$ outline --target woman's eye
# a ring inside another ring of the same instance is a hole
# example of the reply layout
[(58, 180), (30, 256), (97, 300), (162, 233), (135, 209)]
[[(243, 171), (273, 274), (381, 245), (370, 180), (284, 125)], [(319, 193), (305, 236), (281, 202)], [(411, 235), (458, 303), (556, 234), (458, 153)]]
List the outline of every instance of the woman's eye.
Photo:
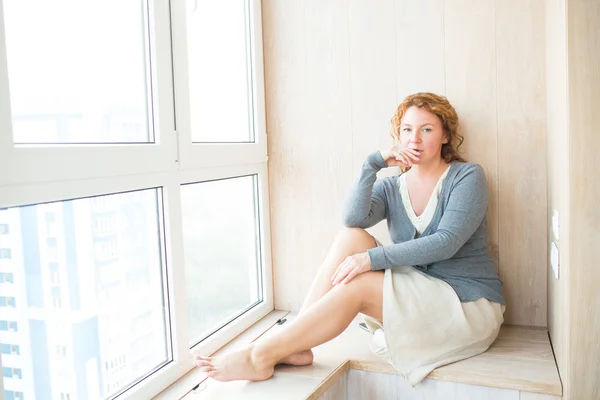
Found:
[(404, 128), (403, 127), (402, 132), (408, 132), (411, 130), (408, 128)]
[(425, 127), (424, 132), (428, 133), (432, 131), (432, 129), (430, 128), (426, 128)]

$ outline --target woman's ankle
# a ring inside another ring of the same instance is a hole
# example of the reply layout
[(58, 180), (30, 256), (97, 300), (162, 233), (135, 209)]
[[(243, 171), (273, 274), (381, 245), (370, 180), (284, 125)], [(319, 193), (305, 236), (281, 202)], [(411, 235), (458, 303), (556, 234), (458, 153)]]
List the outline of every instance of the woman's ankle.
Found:
[(278, 358), (275, 352), (268, 346), (263, 343), (254, 343), (250, 345), (250, 356), (252, 364), (261, 369), (272, 367), (277, 364)]

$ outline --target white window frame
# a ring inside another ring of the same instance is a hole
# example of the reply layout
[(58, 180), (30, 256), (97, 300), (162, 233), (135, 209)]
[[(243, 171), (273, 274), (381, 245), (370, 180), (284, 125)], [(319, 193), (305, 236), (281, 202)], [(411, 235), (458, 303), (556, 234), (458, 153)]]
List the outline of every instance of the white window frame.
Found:
[(229, 164), (228, 160), (234, 158), (240, 164), (267, 163), (267, 146), (264, 85), (264, 73), (262, 39), (262, 21), (260, 0), (242, 0), (249, 9), (249, 20), (253, 29), (249, 29), (250, 41), (250, 46), (254, 56), (248, 60), (251, 69), (250, 78), (253, 84), (253, 90), (252, 107), (255, 132), (254, 142), (248, 143), (195, 143), (191, 145), (192, 141), (190, 109), (188, 60), (187, 51), (187, 28), (186, 1), (173, 0), (172, 3), (174, 72), (177, 121), (177, 129), (179, 134), (180, 154), (180, 164), (182, 169), (187, 169), (210, 166), (224, 166)]
[[(4, 25), (3, 0), (0, 0), (0, 171), (11, 171), (9, 174), (0, 172), (0, 208), (20, 206), (154, 188), (162, 188), (165, 251), (163, 269), (164, 297), (168, 297), (167, 340), (171, 340), (173, 361), (153, 372), (132, 387), (113, 398), (120, 399), (152, 398), (191, 370), (194, 354), (210, 355), (274, 309), (273, 300), (267, 155), (262, 44), (261, 0), (245, 0), (249, 7), (253, 29), (251, 33), (254, 125), (255, 143), (229, 144), (191, 144), (186, 42), (186, 0), (148, 0), (151, 9), (154, 44), (152, 57), (155, 73), (152, 78), (155, 95), (155, 144), (139, 145), (117, 145), (13, 146)], [(259, 211), (258, 219), (261, 248), (260, 261), (263, 301), (191, 349), (190, 342), (185, 275), (180, 189), (182, 184), (237, 177), (258, 174)], [(0, 384), (0, 400), (5, 397)]]
[(0, 0), (0, 171), (10, 171), (10, 174), (0, 173), (0, 186), (19, 185), (30, 183), (63, 180), (83, 179), (95, 177), (177, 170), (177, 144), (172, 103), (172, 79), (169, 7), (168, 0), (149, 0), (150, 16), (155, 17), (150, 20), (150, 36), (154, 44), (150, 56), (150, 62), (152, 66), (152, 85), (154, 94), (155, 138), (156, 144), (130, 145), (126, 144), (54, 145), (30, 145), (14, 146), (12, 135), (12, 118), (5, 118), (11, 114), (8, 79), (8, 74), (3, 4)]

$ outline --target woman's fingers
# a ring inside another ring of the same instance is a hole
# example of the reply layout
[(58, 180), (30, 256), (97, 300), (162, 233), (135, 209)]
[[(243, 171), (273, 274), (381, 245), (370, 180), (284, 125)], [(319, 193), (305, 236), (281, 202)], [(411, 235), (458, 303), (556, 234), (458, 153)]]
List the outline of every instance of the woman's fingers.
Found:
[(349, 261), (349, 258), (346, 258), (340, 265), (336, 270), (331, 279), (332, 283), (332, 287), (336, 285), (344, 279), (348, 274), (348, 273), (352, 268)]
[(354, 268), (348, 273), (346, 277), (342, 282), (343, 284), (347, 284), (349, 282), (357, 275), (358, 275), (358, 272), (356, 268)]
[(397, 161), (400, 161), (403, 165), (404, 166), (410, 166), (411, 164), (411, 163), (408, 159), (403, 153), (399, 151), (395, 151), (395, 154), (394, 154)]
[(413, 149), (395, 146), (387, 150), (380, 151), (383, 158), (389, 166), (399, 166), (408, 167), (413, 165), (413, 162), (420, 160), (420, 153)]
[(345, 261), (338, 266), (333, 274), (332, 273), (331, 279), (332, 285), (335, 285), (335, 283), (342, 269), (345, 264)]
[(404, 149), (402, 150), (403, 154), (404, 154), (416, 161), (420, 160), (419, 159), (419, 154), (416, 150), (410, 149)]
[(346, 268), (345, 268), (341, 270), (340, 271), (332, 282), (332, 286), (335, 286), (345, 278), (348, 272)]

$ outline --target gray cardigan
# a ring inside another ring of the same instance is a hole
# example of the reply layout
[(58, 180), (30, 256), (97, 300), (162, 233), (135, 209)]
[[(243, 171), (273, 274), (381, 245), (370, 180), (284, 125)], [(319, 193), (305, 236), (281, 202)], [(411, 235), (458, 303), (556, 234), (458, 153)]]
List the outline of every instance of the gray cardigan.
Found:
[(503, 305), (502, 284), (489, 253), (487, 227), (488, 187), (483, 169), (478, 164), (453, 162), (443, 183), (437, 206), (432, 220), (420, 237), (415, 239), (416, 231), (404, 209), (397, 182), (397, 177), (390, 177), (377, 180), (376, 173), (387, 165), (380, 153), (376, 151), (367, 157), (355, 186), (348, 197), (344, 210), (344, 225), (348, 227), (369, 228), (386, 218), (393, 245), (379, 247), (368, 250), (373, 270), (380, 270), (409, 265), (431, 276), (444, 280), (454, 289), (462, 302), (473, 301), (483, 297)]

